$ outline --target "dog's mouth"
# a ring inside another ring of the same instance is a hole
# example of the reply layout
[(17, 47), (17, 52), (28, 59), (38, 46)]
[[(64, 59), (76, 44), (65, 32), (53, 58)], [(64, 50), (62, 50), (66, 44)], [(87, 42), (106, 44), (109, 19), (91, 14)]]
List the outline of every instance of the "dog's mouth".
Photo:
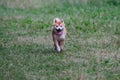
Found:
[(59, 35), (62, 35), (62, 31), (56, 33)]
[(63, 31), (63, 29), (56, 29), (58, 35), (62, 35)]

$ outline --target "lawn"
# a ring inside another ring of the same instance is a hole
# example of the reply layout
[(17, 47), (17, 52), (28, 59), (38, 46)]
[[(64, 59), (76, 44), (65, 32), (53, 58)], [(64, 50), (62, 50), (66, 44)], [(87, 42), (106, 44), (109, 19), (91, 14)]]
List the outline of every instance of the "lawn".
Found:
[[(0, 80), (120, 80), (120, 0), (100, 0), (102, 1), (96, 0), (56, 0), (1, 0), (0, 5)], [(58, 17), (64, 19), (66, 25), (67, 31), (67, 37), (65, 45), (65, 50), (60, 53), (56, 52), (53, 48), (53, 44), (51, 36), (51, 30), (54, 17)]]

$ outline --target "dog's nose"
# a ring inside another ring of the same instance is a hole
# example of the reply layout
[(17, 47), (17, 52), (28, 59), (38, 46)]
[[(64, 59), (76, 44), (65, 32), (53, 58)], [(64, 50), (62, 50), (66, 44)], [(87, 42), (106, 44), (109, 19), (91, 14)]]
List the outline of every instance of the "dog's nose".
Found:
[(60, 28), (56, 30), (59, 32), (62, 30)]
[(63, 30), (62, 28), (58, 28), (57, 31), (59, 32)]

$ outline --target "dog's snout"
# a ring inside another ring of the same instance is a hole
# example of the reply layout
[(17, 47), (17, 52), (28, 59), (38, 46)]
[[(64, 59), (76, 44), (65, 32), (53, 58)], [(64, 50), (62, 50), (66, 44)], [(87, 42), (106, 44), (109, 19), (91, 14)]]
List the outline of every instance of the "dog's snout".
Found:
[(58, 28), (60, 29), (57, 29), (58, 32), (62, 31), (62, 29)]
[(61, 27), (56, 27), (57, 32), (59, 32), (63, 30), (63, 28)]

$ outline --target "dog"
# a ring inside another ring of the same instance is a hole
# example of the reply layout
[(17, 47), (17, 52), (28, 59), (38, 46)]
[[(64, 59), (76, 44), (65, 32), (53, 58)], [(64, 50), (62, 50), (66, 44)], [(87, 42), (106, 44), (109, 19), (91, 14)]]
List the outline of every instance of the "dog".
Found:
[(63, 20), (63, 19), (58, 18), (54, 18), (53, 23), (52, 33), (52, 37), (54, 45), (54, 49), (58, 52), (59, 52), (63, 51), (66, 37), (66, 29), (65, 24)]

